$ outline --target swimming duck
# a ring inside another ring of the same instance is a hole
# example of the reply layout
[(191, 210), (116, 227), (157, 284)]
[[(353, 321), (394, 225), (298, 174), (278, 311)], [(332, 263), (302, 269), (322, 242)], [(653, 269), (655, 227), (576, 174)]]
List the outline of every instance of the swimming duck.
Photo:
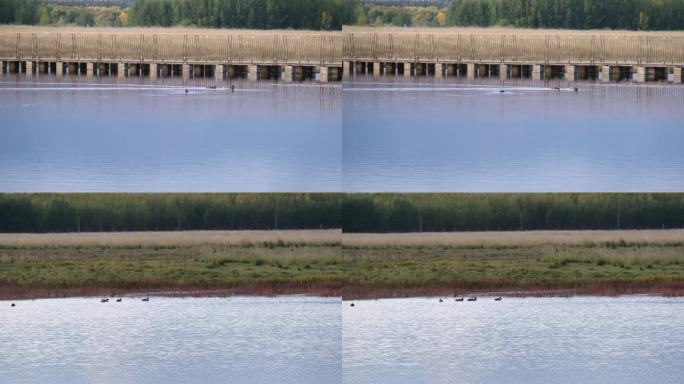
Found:
[(468, 298), (468, 302), (469, 301), (473, 302), (477, 300), (477, 297), (470, 297), (472, 298)]
[(442, 303), (443, 301), (442, 297), (441, 299), (440, 297), (439, 302)]
[(143, 298), (142, 301), (145, 302), (149, 302), (150, 301), (149, 297), (145, 297), (147, 298)]
[(353, 307), (356, 305), (353, 303), (351, 303), (350, 306)]
[(118, 302), (122, 302), (122, 300), (123, 299), (119, 298), (115, 301)]
[(502, 297), (497, 297), (493, 300), (498, 301), (502, 301)]
[(13, 304), (12, 302), (11, 307), (15, 307), (16, 306), (14, 302)]
[(102, 300), (101, 298), (101, 303), (106, 303), (110, 300), (107, 298), (103, 298)]
[(462, 297), (460, 298), (456, 298), (455, 301), (458, 302), (463, 302), (464, 300), (464, 298)]

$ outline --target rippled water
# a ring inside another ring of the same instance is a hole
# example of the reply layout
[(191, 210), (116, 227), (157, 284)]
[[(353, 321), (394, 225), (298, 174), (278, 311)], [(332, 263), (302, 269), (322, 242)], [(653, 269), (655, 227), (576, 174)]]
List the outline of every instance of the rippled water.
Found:
[(102, 304), (96, 299), (70, 299), (21, 301), (12, 309), (9, 302), (0, 302), (0, 382), (17, 384), (34, 383), (292, 383), (341, 383), (341, 308), (339, 299), (290, 296), (275, 298), (182, 299), (152, 298), (150, 302), (142, 302), (138, 299), (124, 299), (122, 303), (111, 302)]
[(178, 81), (152, 83), (129, 80), (119, 82), (102, 79), (65, 78), (60, 83), (53, 77), (16, 80), (7, 75), (0, 78), (0, 192), (84, 192), (93, 191), (116, 192), (332, 192), (341, 190), (341, 85), (318, 83), (238, 82), (234, 91), (206, 89), (210, 82), (184, 85)]
[(627, 384), (632, 383), (680, 383), (684, 374), (684, 316), (684, 299), (633, 296), (617, 298), (576, 297), (572, 298), (505, 298), (500, 302), (481, 297), (475, 302), (454, 302), (452, 297), (439, 304), (437, 298), (400, 299), (356, 302), (352, 309), (346, 301), (343, 311), (343, 371), (345, 384), (368, 383), (382, 384), (457, 383), (603, 383)]
[(682, 113), (684, 102), (684, 87), (676, 85), (652, 85), (579, 83), (578, 93), (572, 89), (575, 85), (561, 82), (545, 83), (483, 81), (472, 83), (424, 78), (418, 82), (401, 78), (376, 80), (358, 76), (343, 84), (343, 186), (345, 192), (600, 192), (655, 191), (664, 192), (684, 190), (684, 153), (680, 145), (684, 140)]

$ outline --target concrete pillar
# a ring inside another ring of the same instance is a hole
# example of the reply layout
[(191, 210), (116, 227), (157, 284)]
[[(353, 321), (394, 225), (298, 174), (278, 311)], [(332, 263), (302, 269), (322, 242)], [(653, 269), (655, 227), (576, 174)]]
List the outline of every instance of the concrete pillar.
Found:
[(185, 81), (189, 80), (190, 76), (190, 65), (185, 63), (186, 64), (182, 64), (182, 77), (184, 81)]
[(344, 62), (343, 63), (343, 77), (348, 77), (346, 76), (350, 75), (351, 67), (351, 63), (346, 61)]
[(89, 77), (93, 77), (94, 75), (94, 63), (92, 62), (88, 62), (86, 63), (87, 71), (87, 76)]
[(31, 61), (26, 61), (26, 72), (27, 76), (32, 76), (33, 74), (33, 62)]
[(373, 73), (374, 77), (379, 77), (381, 73), (382, 69), (382, 67), (381, 62), (376, 62), (373, 62)]
[(119, 78), (123, 78), (126, 76), (125, 63), (121, 62), (117, 63), (117, 75)]
[(321, 82), (328, 82), (330, 78), (332, 68), (325, 66), (321, 66), (319, 70), (319, 78)]
[(63, 74), (64, 69), (63, 66), (63, 62), (59, 61), (57, 61), (56, 64), (56, 73), (55, 73), (57, 77), (61, 77)]
[(250, 64), (248, 67), (248, 79), (251, 80), (258, 80), (259, 78), (259, 69), (258, 65)]
[(151, 63), (149, 67), (149, 75), (152, 80), (156, 80), (158, 76), (158, 68), (159, 68), (157, 63)]
[(683, 67), (675, 67), (673, 73), (673, 80), (675, 84), (681, 84), (683, 83), (682, 78)]
[(413, 73), (412, 63), (408, 62), (405, 62), (404, 65), (404, 76), (407, 77), (411, 77)]
[(568, 81), (573, 81), (577, 80), (577, 76), (576, 71), (579, 68), (574, 65), (566, 65), (565, 72), (565, 79)]
[(1, 60), (0, 61), (0, 74), (3, 74), (5, 71), (5, 62)]
[(542, 66), (540, 65), (533, 65), (532, 74), (532, 78), (534, 81), (538, 81), (542, 80)]
[(295, 76), (295, 67), (291, 65), (287, 65), (285, 66), (284, 67), (284, 80), (287, 82), (291, 82), (294, 80)]
[(647, 79), (647, 67), (642, 66), (638, 66), (637, 69), (637, 82), (641, 83), (645, 83)]
[(468, 80), (473, 80), (475, 79), (476, 67), (474, 63), (468, 63), (467, 66), (467, 76)]
[(224, 77), (224, 65), (220, 64), (214, 66), (214, 76), (216, 80), (220, 80), (222, 81)]
[(435, 63), (435, 77), (441, 78), (444, 74), (444, 69), (443, 64), (438, 62), (439, 63)]
[(506, 81), (508, 78), (508, 71), (509, 65), (504, 64), (500, 64), (499, 67), (499, 76), (501, 81)]
[(612, 70), (611, 72), (611, 67), (607, 65), (603, 65), (601, 69), (601, 78), (602, 82), (610, 82), (611, 80), (611, 76)]

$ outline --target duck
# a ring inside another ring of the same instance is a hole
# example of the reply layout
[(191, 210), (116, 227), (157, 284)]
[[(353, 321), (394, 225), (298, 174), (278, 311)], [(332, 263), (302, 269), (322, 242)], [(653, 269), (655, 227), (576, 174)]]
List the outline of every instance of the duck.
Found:
[(464, 300), (464, 298), (462, 297), (460, 298), (456, 298), (455, 301), (458, 302), (463, 302)]
[(501, 90), (499, 91), (501, 94), (505, 93), (505, 90)]
[(217, 86), (213, 85), (215, 86), (208, 86), (207, 88), (211, 90), (213, 90), (217, 89)]
[(443, 301), (443, 299), (441, 298), (439, 298), (439, 302), (442, 303)]
[(110, 300), (107, 298), (103, 298), (102, 300), (101, 298), (101, 303), (106, 303)]
[(144, 298), (141, 300), (144, 302), (149, 302), (150, 300), (150, 298), (148, 297)]
[(498, 301), (502, 301), (502, 297), (497, 297), (493, 300)]
[(351, 302), (350, 307), (354, 307), (355, 305), (356, 304), (352, 303)]
[(13, 303), (12, 302), (11, 307), (15, 307), (16, 305), (17, 304)]
[(472, 298), (468, 298), (468, 302), (469, 301), (473, 302), (477, 300), (477, 297), (470, 297)]
[(123, 299), (119, 298), (115, 301), (118, 302), (122, 302), (122, 300)]

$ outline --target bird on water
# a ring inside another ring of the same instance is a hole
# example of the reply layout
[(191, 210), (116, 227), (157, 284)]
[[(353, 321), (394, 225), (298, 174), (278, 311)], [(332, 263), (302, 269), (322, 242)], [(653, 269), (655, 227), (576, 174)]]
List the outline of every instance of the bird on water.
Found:
[(439, 298), (439, 302), (442, 303), (443, 301), (443, 299), (441, 298)]
[(477, 297), (470, 297), (472, 298), (468, 298), (468, 302), (469, 301), (473, 302), (477, 300)]
[(502, 297), (497, 297), (493, 300), (498, 301), (502, 301)]
[(101, 303), (106, 303), (110, 300), (107, 298), (103, 298), (102, 300), (101, 298)]
[(142, 300), (143, 302), (147, 302), (150, 301), (149, 297), (144, 298)]
[(12, 302), (11, 307), (15, 307), (16, 306), (14, 302), (13, 304)]
[(122, 302), (122, 300), (123, 299), (119, 298), (115, 301), (118, 302)]
[(464, 298), (462, 297), (460, 298), (456, 298), (455, 301), (458, 302), (463, 302), (464, 300)]
[(353, 303), (351, 303), (350, 306), (353, 307), (356, 305)]

